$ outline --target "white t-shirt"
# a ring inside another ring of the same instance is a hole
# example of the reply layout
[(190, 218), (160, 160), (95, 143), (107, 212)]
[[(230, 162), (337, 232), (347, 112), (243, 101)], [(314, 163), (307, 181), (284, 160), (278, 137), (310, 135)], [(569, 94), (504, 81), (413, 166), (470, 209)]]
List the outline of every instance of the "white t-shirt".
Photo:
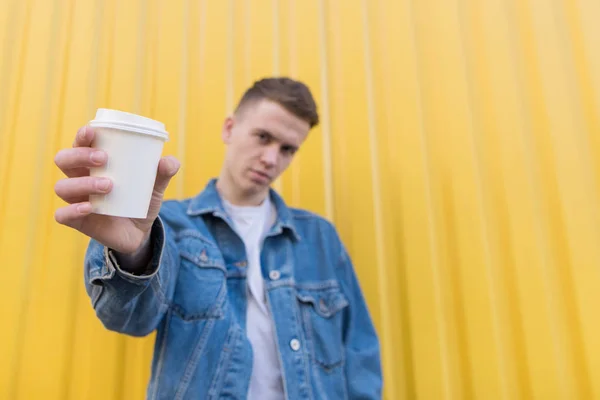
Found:
[(266, 300), (266, 296), (262, 274), (260, 257), (263, 242), (272, 224), (275, 211), (271, 202), (268, 197), (260, 206), (235, 206), (223, 199), (223, 206), (233, 221), (235, 230), (242, 239), (245, 245), (248, 260), (247, 283), (247, 335), (253, 349), (253, 366), (248, 395), (248, 400), (277, 400), (285, 398), (273, 324)]

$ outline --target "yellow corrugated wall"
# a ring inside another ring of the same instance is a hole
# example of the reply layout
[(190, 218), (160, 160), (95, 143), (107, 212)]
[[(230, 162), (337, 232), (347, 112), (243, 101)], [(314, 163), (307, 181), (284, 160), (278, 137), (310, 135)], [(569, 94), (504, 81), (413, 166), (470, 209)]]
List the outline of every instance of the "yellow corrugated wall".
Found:
[(265, 75), (284, 74), (305, 80), (315, 92), (323, 119), (277, 186), (289, 203), (321, 213), (335, 222), (352, 255), (382, 342), (386, 399), (600, 399), (600, 24), (599, 0), (79, 0), (0, 0), (0, 399), (142, 399), (149, 374), (153, 337), (134, 339), (107, 332), (95, 317), (83, 287), (82, 266), (86, 238), (54, 222), (53, 212), (62, 205), (52, 188), (61, 175), (52, 160), (58, 149), (71, 145), (76, 129), (94, 117), (96, 107), (115, 107), (163, 120), (172, 137), (164, 152), (178, 156), (184, 165), (166, 194), (169, 198), (195, 195), (218, 170), (223, 154), (220, 132), (221, 121), (250, 82)]

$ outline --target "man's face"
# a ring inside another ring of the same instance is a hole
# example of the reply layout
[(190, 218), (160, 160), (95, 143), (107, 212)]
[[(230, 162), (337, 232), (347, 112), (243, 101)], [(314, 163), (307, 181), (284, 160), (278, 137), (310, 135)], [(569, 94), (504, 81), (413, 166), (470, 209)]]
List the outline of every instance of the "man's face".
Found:
[(225, 161), (226, 172), (235, 186), (242, 192), (250, 195), (263, 191), (267, 191), (270, 185), (289, 165), (294, 155), (306, 138), (310, 129), (309, 123), (297, 117), (276, 103), (266, 100), (260, 100), (242, 107), (235, 116), (227, 118), (223, 126), (222, 137), (224, 142), (227, 146)]

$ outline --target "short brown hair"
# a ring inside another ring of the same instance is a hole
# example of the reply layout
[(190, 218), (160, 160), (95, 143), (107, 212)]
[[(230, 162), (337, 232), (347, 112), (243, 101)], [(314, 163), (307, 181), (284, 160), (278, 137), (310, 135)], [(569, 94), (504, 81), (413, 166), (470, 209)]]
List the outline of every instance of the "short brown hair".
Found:
[(288, 111), (309, 123), (311, 128), (319, 124), (319, 118), (316, 104), (309, 88), (302, 82), (285, 77), (273, 77), (271, 78), (264, 78), (255, 82), (243, 95), (236, 108), (236, 112), (245, 105), (258, 100), (264, 99), (272, 101), (280, 105)]

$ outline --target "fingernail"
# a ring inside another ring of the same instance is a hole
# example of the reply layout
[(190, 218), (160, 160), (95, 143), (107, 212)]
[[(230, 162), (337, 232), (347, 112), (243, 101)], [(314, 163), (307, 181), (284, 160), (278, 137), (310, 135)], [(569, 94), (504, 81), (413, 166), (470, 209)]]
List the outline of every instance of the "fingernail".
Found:
[(166, 160), (167, 164), (166, 166), (167, 174), (169, 175), (173, 175), (175, 168), (173, 161), (169, 159)]
[(98, 151), (96, 151), (92, 153), (90, 157), (91, 161), (97, 164), (99, 164), (105, 161), (106, 159), (106, 155), (104, 152)]
[(85, 126), (80, 129), (80, 137), (81, 139), (85, 139), (87, 134), (87, 126)]
[(98, 180), (96, 184), (97, 189), (104, 191), (105, 191), (109, 188), (110, 182), (108, 179), (104, 178)]
[(179, 162), (171, 159), (168, 160), (169, 164), (168, 167), (170, 175), (174, 175), (178, 170), (180, 166)]
[(92, 204), (86, 203), (78, 206), (77, 209), (79, 213), (86, 214), (90, 212), (92, 208), (91, 205)]

